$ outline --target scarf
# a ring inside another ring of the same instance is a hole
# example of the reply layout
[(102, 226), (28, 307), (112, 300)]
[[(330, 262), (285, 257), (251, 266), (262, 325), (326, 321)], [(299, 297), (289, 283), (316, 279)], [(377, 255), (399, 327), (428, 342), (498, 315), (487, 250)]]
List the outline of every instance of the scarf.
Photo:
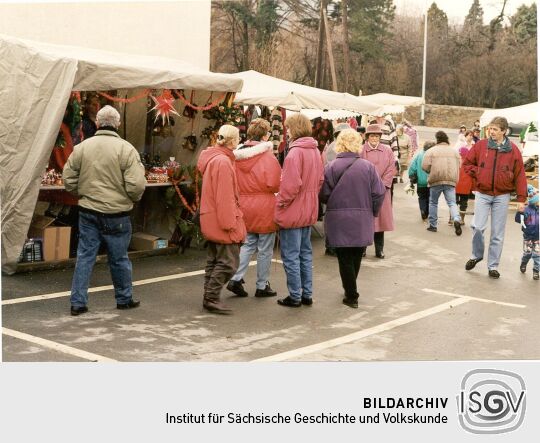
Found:
[(507, 137), (506, 136), (501, 144), (499, 144), (490, 137), (488, 140), (488, 149), (497, 149), (501, 152), (510, 152), (512, 149), (511, 143)]

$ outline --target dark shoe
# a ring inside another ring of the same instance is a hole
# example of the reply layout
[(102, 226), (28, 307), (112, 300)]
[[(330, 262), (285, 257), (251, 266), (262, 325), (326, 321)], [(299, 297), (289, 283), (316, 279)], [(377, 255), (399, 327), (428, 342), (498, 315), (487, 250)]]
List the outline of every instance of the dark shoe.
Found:
[(385, 255), (383, 251), (377, 251), (376, 253), (376, 257), (380, 259), (384, 259), (385, 257)]
[(270, 297), (277, 296), (277, 292), (273, 290), (270, 286), (269, 282), (267, 282), (265, 288), (261, 290), (262, 289), (257, 289), (255, 293), (255, 297)]
[(342, 303), (352, 308), (357, 309), (358, 307), (358, 301), (354, 299), (344, 298), (343, 297)]
[(428, 214), (421, 211), (421, 216), (422, 220), (426, 220), (428, 218)]
[(87, 306), (77, 307), (71, 306), (71, 315), (73, 316), (77, 316), (84, 313), (88, 312), (88, 310)]
[(481, 259), (469, 259), (466, 263), (465, 268), (467, 271), (471, 270), (475, 267), (477, 263), (478, 263), (483, 260)]
[(455, 234), (458, 236), (460, 236), (462, 233), (461, 223), (458, 221), (454, 221), (453, 224), (454, 224)]
[(248, 295), (247, 291), (243, 288), (242, 281), (238, 281), (230, 280), (226, 288), (237, 296), (240, 297), (247, 297)]
[(297, 301), (293, 299), (289, 296), (288, 296), (285, 298), (277, 300), (277, 303), (282, 306), (293, 307), (300, 307), (301, 305), (301, 301)]
[[(525, 273), (526, 271), (526, 266), (528, 266), (524, 263), (521, 263), (520, 267), (520, 271), (521, 273)], [(534, 274), (534, 269), (533, 272)]]
[(539, 280), (540, 276), (539, 278), (539, 271), (537, 270), (533, 270), (533, 280)]
[(437, 232), (437, 227), (432, 226), (430, 225), (427, 229), (427, 231), (433, 232)]
[(307, 306), (312, 306), (313, 304), (313, 300), (310, 296), (310, 298), (302, 297), (301, 300), (301, 304)]
[(136, 308), (140, 306), (140, 301), (136, 301), (132, 299), (128, 303), (122, 304), (117, 304), (117, 309), (124, 310), (128, 309), (132, 309)]
[(212, 313), (222, 315), (229, 315), (233, 313), (232, 309), (227, 306), (220, 301), (218, 300), (204, 300), (203, 303), (203, 308)]
[(489, 277), (494, 279), (498, 279), (500, 277), (500, 273), (496, 270), (489, 270), (488, 273)]

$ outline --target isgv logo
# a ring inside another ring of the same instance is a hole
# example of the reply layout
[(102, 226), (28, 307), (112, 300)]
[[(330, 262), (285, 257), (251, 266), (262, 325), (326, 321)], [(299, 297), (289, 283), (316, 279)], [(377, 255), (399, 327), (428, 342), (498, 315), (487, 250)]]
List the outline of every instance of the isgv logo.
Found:
[(508, 371), (489, 369), (478, 369), (468, 372), (462, 380), (460, 393), (457, 397), (459, 420), (461, 426), (469, 432), (477, 434), (499, 434), (513, 431), (521, 425), (524, 419), (526, 407), (526, 392), (524, 380), (517, 374)]

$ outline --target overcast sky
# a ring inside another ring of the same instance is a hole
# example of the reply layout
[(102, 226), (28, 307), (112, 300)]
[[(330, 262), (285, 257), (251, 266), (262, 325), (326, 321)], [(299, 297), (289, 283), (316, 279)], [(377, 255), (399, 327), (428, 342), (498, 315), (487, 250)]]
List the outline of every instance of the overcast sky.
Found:
[[(435, 0), (436, 5), (445, 12), (452, 21), (463, 19), (468, 12), (473, 0)], [(396, 13), (406, 15), (418, 15), (422, 14), (425, 7), (431, 5), (434, 0), (393, 0), (396, 7)], [(479, 0), (484, 12), (484, 19), (486, 24), (493, 18), (499, 14), (504, 0)], [(505, 9), (505, 15), (513, 15), (519, 6), (523, 4), (529, 5), (535, 2), (533, 0), (508, 0)]]

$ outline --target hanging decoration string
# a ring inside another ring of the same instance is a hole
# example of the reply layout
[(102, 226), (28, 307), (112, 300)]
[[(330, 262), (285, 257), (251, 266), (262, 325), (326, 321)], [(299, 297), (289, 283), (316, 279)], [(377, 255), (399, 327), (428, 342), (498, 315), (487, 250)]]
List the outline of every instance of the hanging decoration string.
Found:
[(193, 215), (195, 214), (200, 204), (199, 187), (199, 176), (200, 174), (198, 169), (195, 174), (195, 199), (194, 204), (190, 205), (182, 194), (178, 185), (181, 181), (173, 179), (172, 182), (176, 192), (180, 199), (183, 205), (187, 208), (189, 212)]
[(146, 97), (150, 94), (151, 90), (149, 89), (145, 89), (145, 90), (141, 92), (141, 93), (129, 98), (124, 98), (112, 96), (109, 94), (102, 92), (97, 92), (99, 95), (105, 98), (114, 102), (125, 103), (132, 103), (142, 98)]
[(173, 94), (176, 98), (180, 100), (187, 106), (198, 111), (203, 111), (208, 110), (217, 106), (226, 98), (227, 94), (226, 92), (214, 101), (204, 106), (198, 106), (191, 103), (184, 95), (183, 90), (172, 90)]

